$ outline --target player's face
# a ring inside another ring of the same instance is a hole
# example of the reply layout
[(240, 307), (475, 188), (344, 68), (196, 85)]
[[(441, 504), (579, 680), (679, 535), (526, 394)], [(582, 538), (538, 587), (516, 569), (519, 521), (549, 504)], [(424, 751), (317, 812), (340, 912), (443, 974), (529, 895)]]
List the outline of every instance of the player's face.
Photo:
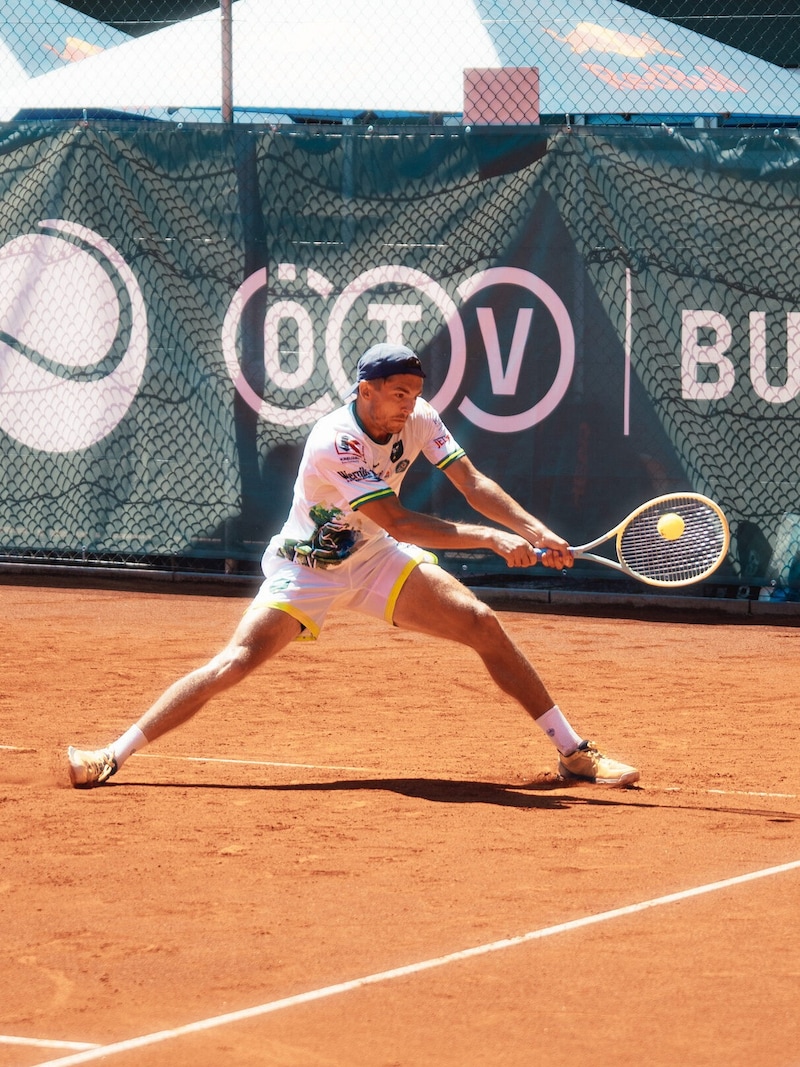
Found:
[(361, 383), (357, 407), (358, 414), (365, 428), (373, 439), (380, 441), (401, 431), (414, 408), (416, 400), (422, 393), (423, 381), (415, 374), (398, 374), (385, 378)]

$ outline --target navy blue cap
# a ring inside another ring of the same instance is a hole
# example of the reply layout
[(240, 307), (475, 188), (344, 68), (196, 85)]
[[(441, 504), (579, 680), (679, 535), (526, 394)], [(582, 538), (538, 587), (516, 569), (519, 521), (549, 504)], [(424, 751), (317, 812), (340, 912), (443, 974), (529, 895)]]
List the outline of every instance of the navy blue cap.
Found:
[(398, 374), (412, 374), (422, 378), (426, 378), (420, 359), (410, 348), (400, 345), (388, 343), (379, 343), (367, 350), (358, 361), (356, 382), (353, 388), (354, 390), (359, 382), (383, 378)]

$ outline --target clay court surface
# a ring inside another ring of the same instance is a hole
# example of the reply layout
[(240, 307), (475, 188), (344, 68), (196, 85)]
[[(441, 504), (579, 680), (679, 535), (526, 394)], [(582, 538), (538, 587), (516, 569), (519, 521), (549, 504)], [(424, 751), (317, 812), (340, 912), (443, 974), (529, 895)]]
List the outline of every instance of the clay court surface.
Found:
[(629, 1065), (656, 1067), (800, 1066), (800, 762), (797, 757), (800, 629), (785, 625), (501, 613), (579, 731), (643, 771), (640, 786), (623, 791), (565, 784), (555, 777), (554, 751), (538, 729), (490, 685), (472, 652), (344, 615), (333, 617), (317, 645), (297, 645), (183, 727), (135, 757), (103, 788), (79, 792), (68, 787), (63, 753), (68, 742), (92, 748), (112, 740), (174, 677), (205, 660), (225, 642), (247, 602), (244, 596), (64, 588), (4, 583), (0, 744), (0, 1067), (101, 1062), (122, 1067), (351, 1067)]

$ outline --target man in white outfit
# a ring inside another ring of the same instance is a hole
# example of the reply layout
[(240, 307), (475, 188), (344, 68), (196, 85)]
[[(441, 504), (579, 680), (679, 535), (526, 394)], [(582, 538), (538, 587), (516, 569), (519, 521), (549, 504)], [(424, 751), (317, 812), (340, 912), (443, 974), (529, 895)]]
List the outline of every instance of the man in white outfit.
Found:
[[(539, 560), (558, 569), (573, 565), (570, 546), (475, 467), (421, 394), (425, 376), (420, 359), (405, 346), (384, 343), (373, 346), (359, 360), (356, 387), (344, 405), (320, 419), (309, 435), (300, 465), (289, 515), (281, 531), (272, 538), (263, 556), (264, 581), (224, 649), (203, 665), (173, 683), (139, 719), (106, 748), (95, 750), (68, 749), (71, 784), (85, 789), (106, 782), (132, 754), (192, 717), (210, 700), (271, 659), (293, 640), (315, 640), (334, 605), (376, 617), (394, 626), (461, 643), (473, 648), (498, 686), (522, 706), (559, 751), (558, 772), (566, 779), (616, 786), (628, 786), (639, 780), (639, 770), (605, 756), (572, 728), (533, 667), (505, 631), (496, 613), (436, 562), (432, 549), (491, 549), (512, 568), (534, 566)], [(399, 490), (407, 470), (420, 454), (442, 471), (488, 525), (451, 521), (409, 510), (400, 503)]]

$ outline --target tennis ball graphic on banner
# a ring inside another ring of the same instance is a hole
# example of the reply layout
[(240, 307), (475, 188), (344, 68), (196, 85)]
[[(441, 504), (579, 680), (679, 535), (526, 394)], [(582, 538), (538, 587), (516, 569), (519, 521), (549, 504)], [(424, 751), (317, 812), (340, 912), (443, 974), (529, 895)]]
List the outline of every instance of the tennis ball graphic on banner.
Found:
[(665, 540), (672, 541), (678, 540), (683, 534), (685, 529), (685, 523), (682, 517), (676, 513), (672, 512), (660, 516), (657, 523), (657, 528), (658, 532)]
[(136, 396), (146, 366), (148, 338), (146, 307), (136, 279), (121, 255), (103, 237), (85, 227), (63, 220), (45, 220), (38, 224), (51, 233), (22, 234), (0, 247), (0, 430), (28, 447), (55, 454), (83, 450), (105, 438), (121, 421)]

